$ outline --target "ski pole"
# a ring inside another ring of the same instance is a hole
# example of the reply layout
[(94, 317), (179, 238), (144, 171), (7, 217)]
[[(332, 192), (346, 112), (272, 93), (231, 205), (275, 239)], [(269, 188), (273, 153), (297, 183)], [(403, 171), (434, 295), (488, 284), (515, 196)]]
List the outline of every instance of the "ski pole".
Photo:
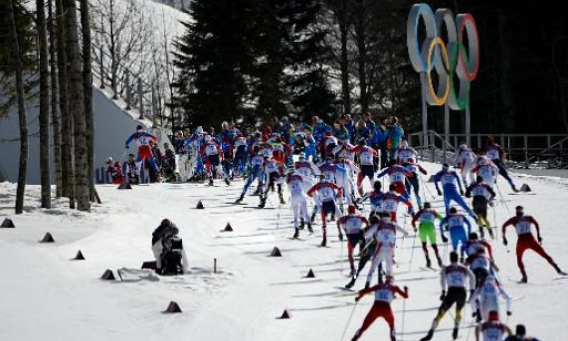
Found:
[(403, 341), (404, 333), (405, 315), (406, 310), (405, 307), (406, 299), (403, 298), (403, 308), (402, 315), (401, 330), (400, 335), (401, 333), (400, 340), (401, 341)]
[(413, 238), (413, 241), (411, 253), (409, 265), (409, 270), (408, 270), (410, 273), (412, 264), (414, 252), (416, 241), (416, 232)]
[(501, 202), (506, 208), (509, 214), (511, 214), (510, 210), (503, 196), (497, 181), (496, 186), (497, 188), (500, 196), (500, 200)]
[(350, 314), (345, 327), (342, 334), (340, 341), (343, 341), (347, 330), (356, 308), (358, 302), (356, 301)]

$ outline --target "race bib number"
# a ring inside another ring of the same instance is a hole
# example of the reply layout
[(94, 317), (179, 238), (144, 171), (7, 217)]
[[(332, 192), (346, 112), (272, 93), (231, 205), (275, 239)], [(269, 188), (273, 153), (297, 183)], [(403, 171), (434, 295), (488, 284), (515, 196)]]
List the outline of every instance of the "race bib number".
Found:
[(406, 176), (401, 173), (397, 173), (399, 172), (395, 173), (394, 173), (390, 175), (391, 182), (402, 182)]
[(392, 200), (387, 200), (383, 202), (383, 208), (388, 211), (391, 212), (393, 212), (397, 210), (398, 203), (396, 201)]

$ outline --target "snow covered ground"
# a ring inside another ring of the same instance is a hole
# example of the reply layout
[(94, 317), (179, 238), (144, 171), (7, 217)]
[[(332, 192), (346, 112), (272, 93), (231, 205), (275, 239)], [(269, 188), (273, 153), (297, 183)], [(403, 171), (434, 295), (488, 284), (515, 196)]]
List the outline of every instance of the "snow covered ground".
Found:
[[(290, 240), (293, 233), (290, 209), (285, 205), (278, 207), (275, 197), (270, 199), (265, 210), (255, 209), (258, 197), (245, 197), (246, 205), (231, 205), (241, 191), (242, 181), (237, 181), (229, 188), (219, 182), (214, 188), (198, 184), (157, 184), (121, 191), (110, 185), (97, 186), (104, 205), (95, 205), (91, 214), (69, 211), (64, 201), (56, 201), (53, 210), (39, 209), (39, 186), (27, 186), (25, 215), (12, 216), (16, 185), (0, 182), (0, 221), (6, 216), (12, 217), (17, 229), (0, 229), (1, 281), (0, 340), (139, 340), (187, 340), (234, 341), (340, 340), (354, 303), (352, 294), (339, 288), (348, 282), (345, 249), (337, 239), (335, 226), (330, 224), (330, 248), (318, 247), (321, 234), (318, 223), (314, 236), (302, 231), (302, 241)], [(529, 332), (543, 340), (558, 341), (568, 340), (568, 325), (562, 323), (568, 296), (568, 280), (561, 279), (543, 259), (530, 252), (525, 255), (530, 284), (516, 284), (520, 277), (512, 246), (509, 254), (502, 244), (494, 242), (496, 259), (501, 270), (499, 274), (513, 298), (513, 314), (508, 321), (511, 328), (517, 323), (526, 323)], [(409, 287), (410, 297), (405, 303), (400, 299), (393, 301), (399, 340), (415, 340), (424, 336), (438, 307), (440, 290), (437, 272), (425, 269), (422, 251), (412, 236), (398, 242), (395, 273), (398, 285)], [(545, 247), (561, 266), (568, 269), (567, 236), (565, 225), (568, 220), (568, 181), (516, 175), (517, 184), (527, 182), (536, 195), (512, 195), (503, 181), (499, 182), (503, 198), (496, 207), (496, 219), (499, 225), (513, 214), (515, 205), (520, 204), (541, 223)], [(190, 260), (191, 274), (175, 277), (131, 276), (125, 281), (108, 282), (99, 279), (105, 269), (140, 268), (142, 262), (153, 258), (150, 248), (151, 232), (165, 216), (178, 224)], [(349, 340), (359, 326), (373, 301), (372, 295), (368, 295), (358, 304), (343, 340)], [(378, 319), (360, 340), (387, 340), (387, 325)], [(447, 314), (433, 340), (451, 340), (452, 318)], [(471, 324), (471, 309), (466, 307), (460, 340), (474, 340)], [(170, 300), (179, 303), (183, 314), (163, 314)], [(426, 198), (441, 208), (441, 198), (432, 198), (433, 184), (427, 184)], [(48, 230), (56, 240), (54, 244), (37, 243)], [(282, 251), (283, 258), (267, 257), (275, 245)], [(71, 261), (80, 248), (87, 260)], [(277, 319), (285, 309), (291, 313), (292, 319)], [(513, 229), (507, 231), (510, 245), (516, 243)], [(221, 232), (227, 222), (231, 222), (234, 232)], [(218, 260), (219, 274), (213, 274), (213, 258)], [(303, 278), (311, 267), (317, 278)], [(204, 210), (194, 209), (198, 200), (203, 200)], [(360, 289), (365, 281), (361, 277), (354, 288)], [(440, 166), (426, 164), (430, 173)], [(401, 222), (405, 222), (402, 210), (398, 213)], [(408, 218), (405, 227), (411, 231)]]

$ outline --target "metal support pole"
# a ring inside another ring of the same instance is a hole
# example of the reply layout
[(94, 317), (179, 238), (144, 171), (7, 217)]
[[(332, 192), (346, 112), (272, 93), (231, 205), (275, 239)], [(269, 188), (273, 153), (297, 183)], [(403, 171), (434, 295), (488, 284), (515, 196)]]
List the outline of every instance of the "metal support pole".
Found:
[(423, 73), (420, 73), (421, 80), (422, 100), (422, 123), (423, 143), (424, 149), (427, 149), (429, 145), (428, 140), (428, 124), (427, 111), (426, 94), (426, 90), (427, 76), (425, 72), (421, 72)]
[(524, 141), (524, 145), (525, 163), (525, 168), (528, 169), (529, 167), (529, 162), (528, 157), (529, 159), (528, 152), (528, 136), (526, 135), (523, 136)]
[(443, 144), (443, 162), (446, 163), (447, 144), (449, 143), (450, 137), (450, 109), (447, 103), (446, 103), (444, 107), (444, 138), (445, 140)]
[(466, 120), (465, 125), (466, 143), (467, 143), (469, 147), (471, 144), (471, 119), (470, 106), (469, 104), (466, 106), (465, 119)]

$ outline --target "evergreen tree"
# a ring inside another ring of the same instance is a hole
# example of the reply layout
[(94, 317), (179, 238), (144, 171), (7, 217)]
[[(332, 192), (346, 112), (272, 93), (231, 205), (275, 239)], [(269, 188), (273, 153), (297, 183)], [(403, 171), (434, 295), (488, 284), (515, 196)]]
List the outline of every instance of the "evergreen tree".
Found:
[(189, 11), (194, 21), (186, 23), (187, 32), (176, 44), (178, 50), (174, 53), (175, 59), (174, 63), (180, 70), (179, 78), (175, 85), (179, 90), (180, 95), (176, 100), (176, 104), (180, 105), (184, 112), (186, 124), (213, 125), (227, 118), (236, 118), (245, 114), (244, 103), (249, 92), (247, 80), (253, 62), (247, 38), (251, 36), (249, 13), (253, 13), (252, 2), (248, 0), (239, 1), (223, 0), (214, 1), (204, 0), (196, 0), (191, 3)]

